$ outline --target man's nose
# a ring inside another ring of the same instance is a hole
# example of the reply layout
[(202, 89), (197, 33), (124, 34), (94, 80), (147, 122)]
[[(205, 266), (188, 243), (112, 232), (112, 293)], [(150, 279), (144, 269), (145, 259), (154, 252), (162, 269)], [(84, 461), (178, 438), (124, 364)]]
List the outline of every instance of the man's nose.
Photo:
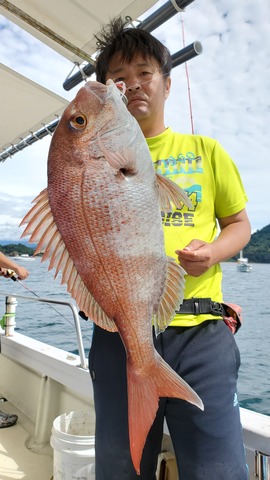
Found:
[(139, 83), (134, 83), (136, 84), (133, 84), (127, 87), (127, 91), (131, 92), (134, 91), (140, 90), (141, 86)]

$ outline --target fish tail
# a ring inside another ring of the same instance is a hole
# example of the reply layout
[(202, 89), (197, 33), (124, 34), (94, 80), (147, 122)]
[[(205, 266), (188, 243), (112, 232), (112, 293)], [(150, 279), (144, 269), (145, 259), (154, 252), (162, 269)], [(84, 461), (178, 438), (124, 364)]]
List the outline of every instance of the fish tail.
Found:
[(134, 371), (131, 366), (127, 362), (128, 397), (129, 436), (131, 457), (135, 469), (138, 475), (140, 474), (140, 464), (143, 451), (147, 436), (156, 416), (160, 397), (171, 397), (185, 400), (195, 405), (202, 410), (205, 409), (200, 398), (195, 392), (161, 357), (157, 357), (159, 362), (149, 371), (147, 376)]

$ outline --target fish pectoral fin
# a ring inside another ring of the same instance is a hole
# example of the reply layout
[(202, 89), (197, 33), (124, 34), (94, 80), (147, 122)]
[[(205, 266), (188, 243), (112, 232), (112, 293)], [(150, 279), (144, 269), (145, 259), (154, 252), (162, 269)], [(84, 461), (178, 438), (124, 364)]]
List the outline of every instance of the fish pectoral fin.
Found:
[(122, 149), (122, 153), (117, 152), (111, 152), (107, 150), (100, 136), (98, 134), (98, 142), (104, 157), (107, 161), (111, 167), (118, 171), (122, 171), (124, 175), (130, 176), (135, 174), (137, 171), (135, 167), (136, 163), (136, 156), (132, 149)]
[(112, 332), (118, 331), (114, 321), (108, 317), (90, 294), (81, 278), (73, 261), (69, 254), (61, 235), (54, 220), (50, 207), (47, 189), (44, 189), (34, 201), (35, 204), (23, 219), (20, 225), (27, 224), (21, 236), (31, 235), (28, 243), (37, 243), (34, 255), (38, 253), (43, 253), (42, 262), (50, 258), (49, 269), (55, 268), (55, 278), (61, 270), (62, 273), (61, 284), (67, 284), (67, 290), (75, 300), (80, 310), (84, 311), (88, 317), (101, 327)]
[(167, 270), (165, 286), (163, 294), (156, 313), (154, 316), (154, 323), (156, 335), (165, 330), (175, 316), (175, 312), (179, 307), (182, 302), (184, 297), (185, 279), (186, 271), (177, 263), (175, 259), (171, 257), (167, 257)]
[(159, 203), (162, 211), (172, 211), (172, 203), (178, 208), (182, 209), (183, 204), (191, 208), (193, 207), (192, 203), (188, 197), (185, 191), (174, 182), (168, 178), (160, 174), (156, 174), (159, 196)]

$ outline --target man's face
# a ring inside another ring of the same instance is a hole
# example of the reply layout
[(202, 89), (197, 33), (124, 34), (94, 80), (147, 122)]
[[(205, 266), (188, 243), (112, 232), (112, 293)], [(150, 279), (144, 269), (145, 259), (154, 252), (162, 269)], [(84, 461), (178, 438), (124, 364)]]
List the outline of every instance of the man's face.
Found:
[(145, 59), (140, 53), (133, 57), (130, 63), (123, 61), (120, 55), (116, 53), (112, 58), (109, 64), (109, 68), (107, 73), (106, 80), (111, 79), (115, 82), (122, 81), (126, 84), (126, 90), (125, 94), (128, 100), (127, 108), (132, 115), (136, 118), (139, 123), (152, 120), (151, 121), (155, 122), (157, 118), (163, 117), (164, 113), (164, 103), (169, 94), (170, 88), (170, 78), (162, 75), (160, 66), (156, 60), (152, 57)]

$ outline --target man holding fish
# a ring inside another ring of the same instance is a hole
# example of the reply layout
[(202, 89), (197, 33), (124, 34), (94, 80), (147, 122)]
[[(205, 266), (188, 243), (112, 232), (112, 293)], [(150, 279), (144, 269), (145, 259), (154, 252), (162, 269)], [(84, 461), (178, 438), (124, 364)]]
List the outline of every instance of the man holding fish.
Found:
[[(95, 323), (89, 358), (89, 368), (93, 383), (96, 415), (96, 480), (154, 480), (165, 418), (172, 438), (181, 480), (246, 480), (247, 476), (236, 389), (240, 357), (232, 332), (223, 321), (220, 262), (235, 255), (250, 239), (250, 226), (245, 209), (247, 198), (238, 172), (233, 162), (216, 140), (196, 135), (181, 135), (166, 127), (164, 121), (165, 102), (170, 92), (171, 55), (165, 46), (148, 33), (135, 28), (126, 28), (121, 19), (116, 19), (100, 35), (96, 66), (97, 82), (88, 81), (64, 111), (51, 142), (48, 159), (48, 185), (34, 201), (34, 205), (21, 222), (27, 224), (23, 236), (31, 234), (30, 242), (37, 243), (36, 253), (43, 252), (42, 261), (50, 258), (49, 269), (56, 268), (55, 276), (61, 271), (63, 281), (81, 311)], [(217, 220), (221, 228), (218, 236)]]
[[(126, 27), (122, 19), (115, 19), (97, 37), (99, 50), (96, 62), (97, 81), (105, 84), (109, 79), (121, 86), (123, 81), (128, 110), (137, 121), (146, 139), (156, 172), (173, 181), (184, 189), (189, 199), (188, 206), (182, 204), (170, 211), (162, 211), (166, 253), (178, 260), (186, 272), (183, 306), (165, 330), (154, 337), (154, 344), (158, 353), (199, 395), (204, 405), (204, 412), (186, 400), (161, 396), (154, 422), (147, 437), (139, 469), (135, 458), (130, 456), (128, 408), (132, 409), (127, 394), (126, 352), (120, 335), (95, 325), (92, 345), (89, 356), (89, 366), (94, 388), (96, 412), (96, 480), (133, 480), (139, 477), (145, 480), (154, 480), (158, 454), (161, 449), (164, 417), (167, 422), (174, 448), (181, 480), (247, 480), (247, 475), (237, 396), (237, 378), (241, 359), (232, 332), (222, 320), (222, 313), (211, 307), (222, 302), (220, 262), (231, 258), (248, 243), (250, 236), (250, 226), (245, 207), (247, 199), (238, 171), (232, 160), (216, 140), (197, 135), (178, 134), (166, 127), (164, 121), (164, 106), (170, 91), (171, 56), (167, 48), (150, 34), (139, 29)], [(134, 423), (141, 421), (131, 409), (129, 417), (134, 415)], [(217, 232), (216, 221), (221, 229)], [(148, 375), (153, 375), (154, 371), (149, 370)], [(143, 217), (144, 204), (140, 213)], [(136, 446), (136, 435), (133, 439)]]

